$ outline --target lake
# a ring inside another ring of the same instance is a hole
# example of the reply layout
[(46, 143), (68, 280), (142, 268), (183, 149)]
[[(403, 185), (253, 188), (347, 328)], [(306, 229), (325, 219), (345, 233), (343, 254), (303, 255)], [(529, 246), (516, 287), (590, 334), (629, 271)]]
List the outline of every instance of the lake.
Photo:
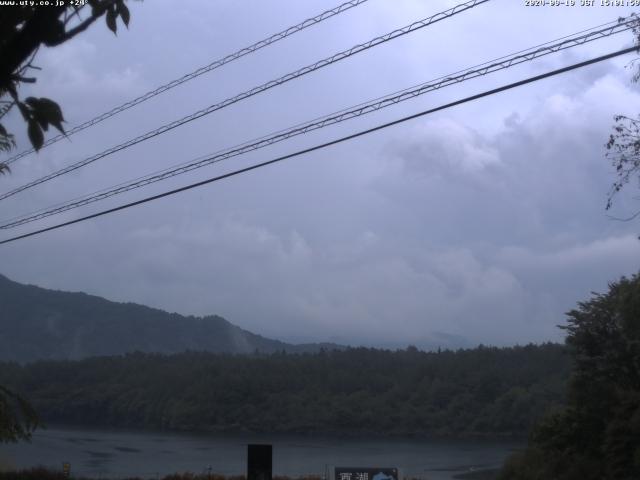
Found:
[(363, 467), (399, 467), (402, 475), (431, 480), (452, 480), (454, 475), (475, 469), (498, 468), (509, 453), (523, 445), (512, 442), (474, 441), (423, 441), (411, 439), (375, 440), (344, 438), (325, 436), (282, 435), (174, 433), (91, 429), (86, 428), (54, 427), (36, 432), (31, 444), (0, 445), (0, 465), (7, 464), (20, 468), (42, 465), (61, 470), (63, 462), (70, 462), (72, 475), (117, 478), (132, 476), (152, 478), (178, 472), (204, 473), (211, 466), (211, 472), (229, 475), (246, 473), (246, 444), (251, 443), (273, 443), (273, 475), (297, 476), (309, 474), (324, 475), (326, 470), (336, 466)]

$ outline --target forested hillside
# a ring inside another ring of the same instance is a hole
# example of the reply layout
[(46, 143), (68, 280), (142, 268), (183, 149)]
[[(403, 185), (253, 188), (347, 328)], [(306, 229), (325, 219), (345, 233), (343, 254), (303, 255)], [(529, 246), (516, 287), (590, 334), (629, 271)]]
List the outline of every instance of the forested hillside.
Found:
[(395, 352), (361, 348), (301, 355), (283, 354), (242, 356), (186, 353), (171, 356), (137, 353), (119, 357), (92, 358), (81, 361), (44, 361), (22, 366), (15, 363), (0, 364), (0, 382), (25, 395), (34, 405), (46, 422), (185, 430), (198, 429), (226, 431), (285, 432), (441, 436), (525, 436), (534, 420), (563, 399), (569, 363), (563, 347), (553, 344), (498, 349), (484, 347), (468, 350), (422, 353), (414, 348)]
[[(132, 303), (119, 303), (83, 293), (61, 292), (13, 282), (0, 274), (0, 359), (24, 362), (42, 359), (78, 359), (91, 356), (106, 355), (116, 355), (134, 351), (172, 353), (194, 350), (222, 353), (251, 353), (257, 350), (266, 353), (284, 350), (292, 352), (318, 351), (323, 344), (293, 345), (263, 337), (242, 329), (219, 316), (188, 317)], [(338, 345), (327, 345), (334, 349)]]

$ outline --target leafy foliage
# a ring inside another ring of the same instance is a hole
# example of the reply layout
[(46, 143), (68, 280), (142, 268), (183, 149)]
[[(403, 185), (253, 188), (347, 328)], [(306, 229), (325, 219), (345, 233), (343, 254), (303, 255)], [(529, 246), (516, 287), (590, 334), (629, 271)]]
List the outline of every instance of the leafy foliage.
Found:
[(474, 437), (479, 436), (525, 436), (535, 418), (562, 402), (568, 371), (568, 360), (561, 345), (546, 344), (507, 348), (480, 348), (459, 351), (421, 352), (414, 348), (392, 351), (361, 348), (338, 351), (322, 351), (316, 354), (224, 355), (190, 352), (170, 356), (138, 353), (117, 357), (97, 357), (80, 361), (42, 361), (22, 366), (15, 363), (0, 364), (0, 380), (28, 395), (45, 421), (69, 424), (186, 430), (322, 433)]
[(38, 425), (38, 418), (36, 412), (24, 398), (8, 389), (0, 385), (0, 442), (16, 442), (19, 440), (28, 440), (35, 429)]
[[(606, 157), (610, 160), (616, 171), (617, 178), (609, 192), (606, 207), (608, 211), (612, 206), (614, 197), (632, 179), (637, 176), (640, 182), (640, 117), (635, 119), (625, 115), (616, 115), (614, 118), (615, 124), (613, 128), (614, 132), (610, 136), (606, 144), (607, 152)], [(637, 14), (631, 14), (635, 19), (632, 29), (636, 44), (640, 47), (640, 20)], [(640, 68), (632, 77), (633, 82), (640, 82)], [(639, 60), (636, 59), (629, 64), (634, 67)], [(636, 217), (640, 212), (638, 212), (632, 218)], [(627, 20), (622, 18), (618, 21)]]
[[(39, 150), (44, 144), (44, 134), (51, 125), (64, 134), (63, 124), (64, 120), (60, 106), (51, 99), (30, 97), (22, 102), (19, 95), (19, 86), (23, 83), (36, 83), (36, 78), (26, 76), (29, 71), (37, 68), (32, 63), (40, 45), (52, 47), (66, 42), (85, 30), (98, 19), (104, 16), (107, 27), (116, 35), (118, 17), (128, 27), (130, 19), (130, 12), (124, 0), (89, 0), (81, 6), (78, 2), (58, 2), (62, 5), (50, 5), (45, 8), (29, 2), (13, 6), (4, 6), (0, 18), (0, 120), (16, 105), (27, 125), (28, 137), (34, 149)], [(14, 136), (0, 123), (0, 151), (8, 151), (15, 146)], [(0, 163), (0, 173), (9, 172), (7, 165)], [(86, 18), (82, 19), (84, 11), (91, 11)]]
[(640, 117), (637, 119), (631, 118), (624, 115), (618, 115), (614, 117), (616, 124), (614, 127), (614, 133), (610, 135), (609, 140), (606, 145), (608, 151), (606, 155), (616, 169), (617, 179), (614, 183), (609, 193), (606, 208), (611, 209), (615, 195), (632, 179), (640, 173)]
[(579, 303), (578, 308), (568, 313), (568, 324), (564, 328), (568, 334), (566, 342), (573, 357), (573, 369), (570, 380), (566, 407), (544, 418), (533, 431), (527, 451), (514, 457), (505, 466), (502, 478), (517, 480), (551, 478), (561, 480), (620, 480), (640, 478), (640, 276), (636, 275), (630, 279), (623, 278), (610, 286), (607, 294), (595, 294), (590, 301)]
[(64, 120), (61, 109), (58, 104), (47, 98), (41, 98), (29, 97), (23, 102), (18, 101), (17, 104), (22, 115), (28, 126), (28, 133), (30, 141), (36, 150), (39, 150), (44, 142), (44, 134), (48, 129), (49, 125), (52, 125), (62, 133), (65, 133), (62, 124)]
[[(7, 152), (14, 148), (16, 144), (14, 135), (10, 134), (0, 122), (0, 152)], [(10, 111), (14, 104), (13, 101), (0, 101), (0, 120)], [(10, 173), (10, 169), (5, 163), (0, 163), (0, 174)]]

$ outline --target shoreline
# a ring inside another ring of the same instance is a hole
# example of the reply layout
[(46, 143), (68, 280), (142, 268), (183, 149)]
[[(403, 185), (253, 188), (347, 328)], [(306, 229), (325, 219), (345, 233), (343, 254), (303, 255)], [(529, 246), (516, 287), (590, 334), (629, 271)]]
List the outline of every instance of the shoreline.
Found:
[[(291, 477), (320, 475), (340, 465), (381, 466), (395, 466), (404, 477), (425, 480), (479, 480), (492, 479), (483, 471), (499, 468), (511, 453), (524, 447), (524, 442), (459, 440), (418, 440), (406, 437), (382, 438), (364, 437), (339, 438), (327, 435), (271, 434), (176, 432), (144, 431), (118, 428), (100, 429), (83, 428), (76, 425), (49, 425), (49, 430), (38, 430), (30, 444), (22, 442), (2, 449), (8, 456), (4, 467), (20, 469), (43, 465), (56, 469), (61, 468), (63, 462), (71, 462), (71, 473), (89, 478), (118, 479), (133, 477), (158, 479), (174, 472), (204, 472), (209, 464), (214, 472), (231, 477), (246, 472), (247, 444), (273, 444), (273, 473)], [(19, 477), (11, 480), (27, 480)]]
[(238, 428), (158, 428), (142, 426), (130, 426), (68, 423), (60, 422), (43, 422), (42, 426), (37, 429), (35, 433), (50, 430), (92, 430), (100, 432), (108, 432), (174, 435), (205, 436), (229, 436), (233, 437), (252, 436), (269, 436), (275, 438), (286, 438), (292, 436), (298, 436), (313, 439), (324, 439), (358, 440), (367, 439), (381, 441), (401, 441), (405, 440), (422, 443), (437, 442), (471, 442), (486, 441), (494, 443), (526, 443), (528, 432), (520, 434), (507, 433), (447, 435), (394, 432), (383, 433), (365, 430), (359, 431), (333, 431), (329, 430), (317, 431), (287, 430), (277, 431), (267, 431)]
[[(0, 464), (0, 480), (122, 480), (119, 476), (118, 478), (65, 475), (64, 471), (43, 467), (37, 467), (22, 469), (3, 469)], [(135, 476), (128, 476), (123, 480), (246, 480), (246, 475), (226, 475), (215, 473), (204, 473), (183, 472), (153, 477)], [(500, 470), (495, 468), (487, 468), (454, 474), (452, 478), (456, 480), (495, 480)], [(296, 476), (274, 475), (272, 480), (328, 480), (322, 475), (308, 475)], [(428, 477), (407, 476), (398, 480), (428, 480)]]

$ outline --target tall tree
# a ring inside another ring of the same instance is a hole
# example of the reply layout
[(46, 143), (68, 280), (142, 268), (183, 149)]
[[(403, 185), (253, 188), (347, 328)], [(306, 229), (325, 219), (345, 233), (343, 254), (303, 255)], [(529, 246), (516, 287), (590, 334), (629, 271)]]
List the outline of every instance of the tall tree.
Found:
[(564, 328), (567, 332), (566, 342), (573, 356), (573, 369), (568, 389), (567, 406), (542, 420), (532, 434), (529, 447), (526, 451), (511, 458), (505, 466), (502, 478), (516, 480), (551, 478), (559, 480), (630, 480), (640, 478), (640, 371), (640, 275), (635, 275), (631, 279), (623, 278), (618, 282), (611, 284), (608, 293), (594, 295), (590, 301), (579, 303), (578, 308), (568, 312), (568, 323)]

